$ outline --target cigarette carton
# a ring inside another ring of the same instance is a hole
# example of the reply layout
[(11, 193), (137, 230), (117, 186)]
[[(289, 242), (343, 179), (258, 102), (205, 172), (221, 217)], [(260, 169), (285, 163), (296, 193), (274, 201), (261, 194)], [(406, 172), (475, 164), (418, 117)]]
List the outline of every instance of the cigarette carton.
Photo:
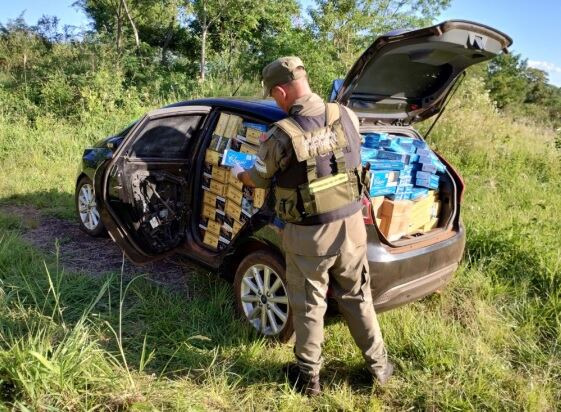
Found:
[(370, 171), (371, 175), (370, 184), (371, 188), (385, 187), (392, 186), (396, 186), (398, 181), (399, 175), (399, 171)]
[(408, 154), (403, 154), (395, 152), (383, 150), (379, 150), (376, 156), (377, 159), (386, 160), (390, 160), (403, 162), (404, 164), (409, 163), (410, 159), (410, 155)]
[(239, 205), (241, 205), (243, 194), (244, 193), (233, 186), (229, 185), (228, 184), (227, 189), (226, 197), (230, 200)]
[(256, 155), (258, 151), (257, 147), (253, 146), (249, 144), (243, 143), (240, 147), (240, 152), (243, 153), (254, 155)]
[(225, 205), (225, 198), (218, 196), (210, 191), (204, 190), (203, 197), (203, 203), (211, 206), (219, 210), (224, 211)]
[(221, 224), (218, 222), (214, 220), (209, 219), (207, 222), (207, 231), (217, 235), (220, 233)]
[(215, 180), (211, 180), (210, 183), (209, 187), (210, 191), (217, 195), (221, 197), (225, 197), (226, 193), (227, 185), (223, 183), (219, 182)]
[(234, 138), (236, 137), (238, 133), (238, 129), (242, 123), (242, 118), (238, 116), (232, 115), (230, 115), (224, 134), (225, 137), (230, 138)]
[(227, 183), (229, 174), (229, 169), (215, 165), (212, 168), (211, 178), (222, 183)]
[(265, 189), (257, 188), (254, 189), (253, 200), (253, 206), (256, 208), (260, 208), (263, 206), (265, 199), (266, 193)]
[(243, 184), (241, 181), (231, 174), (229, 174), (228, 177), (228, 183), (231, 187), (232, 186), (241, 191), (243, 188)]
[(221, 157), (220, 153), (217, 152), (209, 149), (207, 149), (205, 155), (205, 162), (209, 163), (210, 164), (219, 165), (220, 163)]
[(406, 164), (404, 162), (392, 160), (373, 159), (367, 162), (363, 162), (363, 164), (370, 163), (371, 170), (402, 170)]
[(369, 133), (364, 135), (364, 146), (368, 148), (376, 149), (379, 147), (380, 143), (381, 140), (385, 140), (389, 139), (388, 134), (386, 133)]
[(229, 115), (225, 113), (221, 113), (213, 134), (219, 136), (224, 136), (224, 135), (228, 121), (230, 116)]
[(203, 239), (203, 243), (215, 249), (219, 248), (218, 247), (219, 239), (219, 235), (212, 233), (207, 230), (205, 234)]
[[(235, 203), (228, 199), (226, 205), (225, 211), (227, 216), (231, 217), (232, 219), (241, 223), (248, 221), (251, 215), (246, 212), (242, 209), (241, 205)], [(233, 222), (229, 225), (232, 226)]]

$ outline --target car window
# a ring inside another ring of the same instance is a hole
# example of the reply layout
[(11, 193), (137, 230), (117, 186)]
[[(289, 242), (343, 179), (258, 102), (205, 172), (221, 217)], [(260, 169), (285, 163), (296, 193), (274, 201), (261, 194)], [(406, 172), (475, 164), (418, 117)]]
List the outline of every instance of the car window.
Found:
[(160, 118), (152, 120), (149, 123), (141, 132), (134, 143), (131, 150), (131, 157), (162, 158), (182, 158), (186, 156), (191, 138), (197, 130), (202, 116), (198, 115), (183, 115)]

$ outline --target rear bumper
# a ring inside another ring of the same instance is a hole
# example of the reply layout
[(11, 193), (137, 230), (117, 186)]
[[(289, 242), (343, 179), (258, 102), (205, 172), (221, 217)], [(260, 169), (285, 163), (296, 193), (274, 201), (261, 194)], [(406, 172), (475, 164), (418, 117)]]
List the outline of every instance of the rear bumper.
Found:
[(383, 246), (377, 242), (370, 243), (367, 251), (371, 277), (372, 297), (377, 311), (383, 311), (400, 306), (428, 295), (444, 287), (451, 279), (463, 256), (465, 245), (465, 230), (461, 225), (457, 233), (450, 238), (422, 248), (399, 254), (392, 254)]

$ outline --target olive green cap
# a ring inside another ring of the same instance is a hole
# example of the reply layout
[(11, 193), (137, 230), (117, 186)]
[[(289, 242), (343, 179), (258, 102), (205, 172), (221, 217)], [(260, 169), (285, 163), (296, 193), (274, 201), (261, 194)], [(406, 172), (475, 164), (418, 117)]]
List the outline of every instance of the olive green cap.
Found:
[(293, 56), (288, 56), (279, 58), (265, 66), (262, 72), (262, 81), (264, 97), (268, 97), (272, 88), (277, 85), (282, 84), (305, 77), (306, 73), (303, 62), (299, 57)]

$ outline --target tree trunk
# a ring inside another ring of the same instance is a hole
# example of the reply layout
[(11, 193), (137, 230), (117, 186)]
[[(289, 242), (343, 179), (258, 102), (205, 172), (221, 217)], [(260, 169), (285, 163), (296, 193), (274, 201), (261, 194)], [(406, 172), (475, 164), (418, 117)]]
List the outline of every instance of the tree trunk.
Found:
[(162, 47), (161, 64), (166, 66), (167, 62), (167, 50), (173, 36), (173, 29), (175, 21), (175, 15), (173, 15), (163, 44)]
[(206, 42), (208, 30), (208, 26), (206, 20), (206, 15), (203, 20), (202, 28), (201, 41), (201, 45), (200, 68), (200, 72), (199, 81), (204, 83), (205, 77), (206, 55)]
[(138, 31), (134, 23), (125, 0), (121, 0), (122, 5), (124, 9), (128, 19), (130, 23), (134, 34), (136, 47), (138, 49), (140, 45), (139, 36)]
[(122, 3), (123, 2), (119, 1), (117, 12), (117, 18), (116, 39), (116, 46), (117, 52), (120, 52), (121, 48), (122, 27)]

